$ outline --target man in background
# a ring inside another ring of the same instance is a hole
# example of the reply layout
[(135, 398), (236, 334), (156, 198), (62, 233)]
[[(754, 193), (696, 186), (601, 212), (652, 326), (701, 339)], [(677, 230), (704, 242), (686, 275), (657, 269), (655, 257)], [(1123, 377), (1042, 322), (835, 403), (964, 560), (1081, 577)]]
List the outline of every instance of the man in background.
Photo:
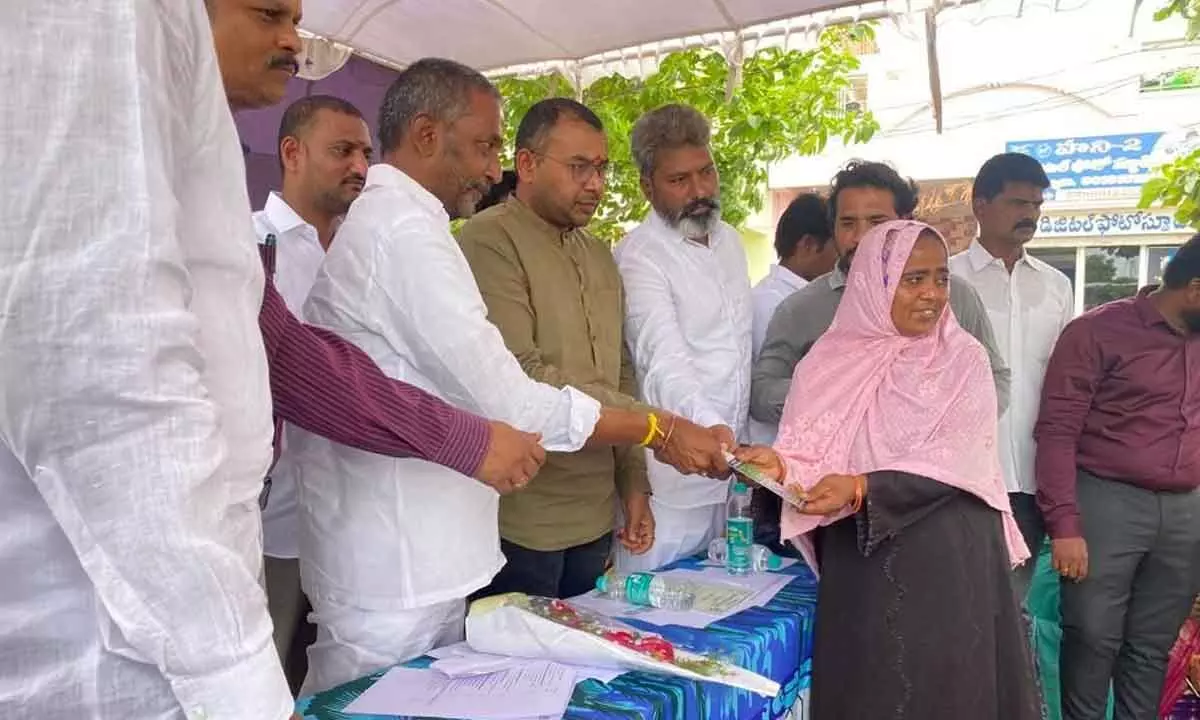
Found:
[[(752, 347), (752, 307), (745, 253), (738, 231), (720, 220), (719, 175), (711, 153), (709, 121), (694, 108), (673, 103), (646, 113), (633, 125), (631, 151), (639, 170), (641, 187), (653, 212), (618, 245), (615, 254), (626, 292), (625, 341), (634, 360), (641, 400), (715, 429), (723, 446), (731, 450), (746, 433)], [(617, 549), (616, 566), (621, 572), (650, 571), (706, 549), (711, 539), (722, 533), (729, 484), (686, 473), (647, 457), (657, 535), (656, 545), (641, 557)]]
[(1039, 162), (1024, 154), (1006, 153), (992, 157), (981, 168), (973, 184), (972, 206), (979, 225), (979, 237), (963, 252), (950, 259), (951, 272), (971, 284), (984, 304), (1002, 356), (1011, 373), (1009, 405), (999, 422), (998, 450), (1014, 516), (1034, 559), (1017, 569), (1014, 584), (1019, 599), (1023, 602), (1031, 582), (1038, 552), (1044, 539), (1044, 526), (1035, 501), (1034, 451), (1033, 430), (1038, 411), (1046, 365), (1060, 332), (1074, 316), (1074, 293), (1069, 279), (1055, 268), (1031, 255), (1024, 247), (1035, 235), (1048, 178)]
[(515, 191), (517, 179), (515, 170), (503, 170), (500, 182), (492, 185), (476, 207), (476, 213), (480, 213), (489, 208), (507, 201)]
[[(264, 209), (254, 214), (254, 223), (260, 244), (275, 246), (274, 282), (291, 313), (300, 314), (333, 237), (334, 229), (361, 191), (372, 152), (369, 129), (359, 110), (348, 101), (325, 95), (303, 97), (288, 107), (282, 116), (277, 147), (282, 174), (282, 191), (269, 194)], [(293, 456), (285, 447), (270, 475), (268, 491), (263, 496), (263, 524), (266, 585), (278, 651), (293, 688), (303, 677), (303, 654), (292, 653), (293, 643), (308, 614), (300, 583), (297, 491)]]
[(1170, 650), (1200, 586), (1200, 235), (1194, 235), (1168, 262), (1161, 287), (1144, 287), (1136, 296), (1107, 303), (1073, 320), (1064, 329), (1050, 357), (1043, 386), (1040, 413), (1035, 427), (1037, 499), (1051, 540), (1052, 565), (1061, 577), (1062, 636), (1060, 667), (1063, 720), (1101, 720), (1105, 715), (1110, 683), (1115, 701), (1113, 720), (1146, 720), (1155, 717)]
[[(636, 401), (636, 384), (622, 329), (625, 294), (610, 248), (585, 230), (601, 199), (609, 160), (603, 124), (589, 108), (569, 98), (552, 98), (535, 104), (520, 121), (516, 138), (517, 189), (514, 198), (466, 222), (459, 238), (488, 309), (488, 315), (529, 376), (553, 386), (576, 385), (609, 408), (625, 408), (656, 417), (666, 445), (650, 444), (661, 459), (689, 472), (718, 474), (726, 469), (717, 438), (705, 427)], [(570, 597), (589, 590), (605, 569), (613, 544), (614, 517), (619, 503), (624, 521), (615, 538), (631, 554), (645, 553), (657, 540), (642, 447), (634, 447), (643, 437), (618, 447), (589, 447), (578, 453), (549, 455), (544, 471), (527, 491), (501, 500), (500, 530), (507, 563), (483, 594), (516, 591), (555, 597)]]
[[(753, 330), (755, 358), (762, 345), (768, 324), (779, 304), (790, 295), (810, 282), (832, 270), (837, 260), (837, 250), (832, 238), (827, 204), (821, 196), (814, 193), (802, 193), (793, 199), (780, 217), (775, 231), (774, 246), (778, 259), (769, 272), (752, 290), (754, 307)], [(755, 439), (752, 422), (752, 442), (769, 444), (774, 441), (774, 430)]]

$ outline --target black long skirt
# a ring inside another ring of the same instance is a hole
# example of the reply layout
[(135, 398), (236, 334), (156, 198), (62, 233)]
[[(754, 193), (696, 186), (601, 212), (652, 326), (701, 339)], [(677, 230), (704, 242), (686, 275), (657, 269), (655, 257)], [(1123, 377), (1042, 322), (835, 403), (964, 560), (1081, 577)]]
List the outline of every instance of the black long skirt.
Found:
[(1010, 577), (1010, 566), (999, 513), (971, 495), (921, 476), (884, 472), (871, 474), (867, 506), (855, 516), (823, 528), (818, 537), (821, 568), (815, 638), (811, 720), (1039, 720), (1042, 714), (1030, 655)]

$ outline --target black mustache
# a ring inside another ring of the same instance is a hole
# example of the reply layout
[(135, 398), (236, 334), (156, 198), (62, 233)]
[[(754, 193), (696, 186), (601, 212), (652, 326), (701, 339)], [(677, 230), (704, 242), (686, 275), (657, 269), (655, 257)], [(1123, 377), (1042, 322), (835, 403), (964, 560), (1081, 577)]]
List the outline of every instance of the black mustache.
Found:
[(298, 60), (295, 55), (288, 54), (275, 57), (270, 60), (268, 67), (271, 69), (285, 69), (290, 70), (293, 75), (297, 73), (299, 68)]
[(1037, 225), (1035, 222), (1028, 220), (1024, 220), (1019, 222), (1014, 226), (1014, 230), (1019, 229), (1027, 228), (1033, 230), (1037, 230)]
[(715, 199), (709, 198), (700, 198), (685, 205), (680, 213), (685, 216), (695, 214), (702, 209), (711, 212), (719, 209), (720, 205)]

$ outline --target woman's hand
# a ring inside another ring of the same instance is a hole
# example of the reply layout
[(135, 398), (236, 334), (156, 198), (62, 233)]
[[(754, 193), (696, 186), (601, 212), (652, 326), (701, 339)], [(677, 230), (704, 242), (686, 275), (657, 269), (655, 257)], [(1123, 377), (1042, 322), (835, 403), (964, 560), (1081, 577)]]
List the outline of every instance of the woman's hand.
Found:
[[(772, 448), (762, 445), (737, 447), (732, 453), (738, 461), (754, 468), (771, 480), (782, 483), (785, 476), (785, 469), (781, 458)], [(742, 479), (752, 484), (751, 480), (743, 475), (739, 475)]]
[(843, 475), (833, 474), (825, 477), (808, 491), (805, 504), (799, 511), (804, 514), (826, 516), (835, 514), (855, 503), (860, 482), (864, 495), (866, 488), (866, 477), (861, 475)]

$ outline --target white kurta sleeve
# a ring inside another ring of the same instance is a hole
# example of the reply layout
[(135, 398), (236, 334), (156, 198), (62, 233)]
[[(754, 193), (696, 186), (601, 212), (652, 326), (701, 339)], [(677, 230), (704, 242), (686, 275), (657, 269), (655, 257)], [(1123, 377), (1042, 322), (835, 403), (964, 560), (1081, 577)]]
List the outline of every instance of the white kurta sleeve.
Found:
[(366, 312), (350, 312), (374, 326), (367, 328), (383, 338), (401, 355), (411, 354), (422, 373), (436, 382), (438, 392), (449, 402), (526, 431), (541, 433), (545, 449), (565, 453), (581, 449), (593, 432), (600, 415), (600, 403), (572, 387), (557, 388), (529, 379), (505, 344), (499, 331), (487, 318), (487, 311), (469, 266), (448, 228), (435, 226), (435, 222), (411, 216), (404, 222), (393, 222), (371, 231), (358, 224), (345, 224), (339, 234), (337, 259), (326, 266), (333, 286), (364, 277)]
[[(183, 99), (185, 114), (195, 85), (220, 87), (203, 9), (199, 4), (113, 0), (103, 3), (13, 1), (0, 5), (0, 69), (6, 80), (0, 102), (0, 441), (16, 456), (67, 537), (106, 614), (121, 635), (105, 643), (158, 667), (188, 716), (213, 720), (284, 719), (291, 714), (291, 701), (271, 639), (271, 626), (259, 581), (230, 530), (258, 518), (230, 516), (232, 479), (221, 474), (227, 449), (220, 440), (219, 413), (200, 378), (205, 361), (197, 346), (198, 320), (189, 310), (189, 275), (176, 233), (172, 158), (183, 151), (164, 108)], [(236, 142), (231, 125), (221, 138)]]
[(722, 425), (727, 423), (708, 400), (700, 380), (702, 376), (694, 366), (688, 346), (682, 334), (669, 282), (662, 269), (649, 254), (636, 247), (626, 247), (616, 255), (626, 294), (625, 339), (633, 356), (643, 399), (648, 403), (678, 414), (702, 426)]

